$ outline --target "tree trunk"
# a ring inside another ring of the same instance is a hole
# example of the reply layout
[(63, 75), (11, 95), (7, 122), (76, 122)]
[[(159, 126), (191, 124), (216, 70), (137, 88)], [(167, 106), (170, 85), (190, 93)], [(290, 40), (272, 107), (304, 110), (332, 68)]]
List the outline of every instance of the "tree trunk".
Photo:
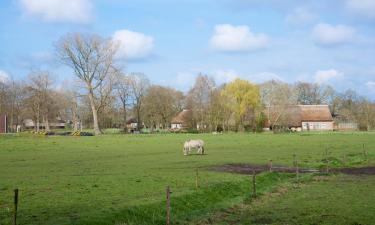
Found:
[(98, 115), (97, 110), (95, 106), (94, 97), (92, 91), (93, 90), (90, 90), (88, 96), (90, 101), (90, 105), (92, 110), (93, 118), (93, 126), (95, 135), (99, 135), (102, 134), (102, 133), (99, 126), (98, 119)]
[(139, 132), (140, 132), (142, 125), (141, 126), (142, 123), (140, 113), (140, 108), (138, 105), (136, 110), (137, 112), (137, 128)]
[(49, 122), (48, 117), (46, 114), (44, 117), (43, 115), (43, 119), (45, 131), (49, 132), (50, 130)]
[(40, 124), (39, 120), (40, 114), (40, 106), (38, 103), (37, 110), (36, 127), (36, 132), (39, 132), (40, 130)]
[(126, 103), (124, 101), (123, 104), (123, 113), (124, 125), (123, 123), (124, 128), (124, 132), (127, 133), (127, 117), (126, 113), (127, 113), (126, 107)]

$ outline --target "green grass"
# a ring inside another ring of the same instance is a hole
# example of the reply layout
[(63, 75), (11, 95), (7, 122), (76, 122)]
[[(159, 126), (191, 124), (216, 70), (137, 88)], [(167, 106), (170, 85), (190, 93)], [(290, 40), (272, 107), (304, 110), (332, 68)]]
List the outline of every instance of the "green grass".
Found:
[(233, 213), (225, 216), (221, 216), (214, 224), (218, 225), (239, 224), (243, 225), (252, 224), (329, 224), (352, 225), (356, 224), (369, 225), (374, 224), (375, 218), (375, 195), (373, 194), (375, 183), (375, 176), (349, 176), (339, 175), (316, 180), (297, 189), (290, 188), (286, 193), (269, 198), (265, 198), (250, 205), (243, 206)]
[[(10, 135), (0, 136), (0, 224), (11, 224), (12, 194), (14, 188), (20, 188), (19, 224), (111, 224), (125, 222), (125, 224), (164, 224), (165, 196), (165, 188), (168, 184), (172, 190), (172, 218), (181, 224), (185, 221), (210, 216), (218, 209), (232, 206), (248, 199), (250, 184), (247, 176), (209, 171), (210, 166), (227, 163), (248, 163), (265, 164), (271, 158), (275, 164), (291, 165), (295, 153), (302, 167), (320, 167), (324, 165), (324, 152), (327, 147), (332, 166), (338, 167), (347, 166), (374, 165), (375, 143), (375, 133), (335, 133), (325, 134), (316, 133), (312, 134), (226, 134), (222, 135), (202, 134), (164, 134), (142, 135), (106, 135), (98, 137), (62, 137), (14, 136)], [(184, 157), (182, 153), (182, 142), (190, 138), (202, 138), (206, 143), (207, 156), (194, 155)], [(279, 184), (290, 180), (289, 175), (265, 174), (259, 177), (265, 181), (258, 184), (261, 191), (271, 190)], [(195, 168), (199, 168), (201, 190), (196, 191), (195, 186)], [(363, 159), (362, 144), (364, 144), (368, 154), (367, 160)]]

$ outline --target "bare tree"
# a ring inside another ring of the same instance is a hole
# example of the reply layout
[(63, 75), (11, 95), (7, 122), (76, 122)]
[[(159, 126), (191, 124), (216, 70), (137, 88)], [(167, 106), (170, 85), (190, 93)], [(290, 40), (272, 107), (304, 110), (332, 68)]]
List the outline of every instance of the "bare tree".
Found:
[(127, 74), (119, 73), (117, 79), (116, 85), (114, 87), (116, 91), (116, 94), (121, 104), (123, 116), (123, 123), (124, 131), (127, 132), (127, 128), (126, 124), (127, 120), (127, 108), (129, 107), (130, 103), (130, 99), (132, 94), (131, 77), (126, 75)]
[(182, 110), (182, 105), (181, 103), (183, 99), (183, 93), (174, 89), (157, 85), (152, 85), (149, 89), (144, 101), (144, 119), (149, 125), (152, 129), (161, 126), (163, 129), (169, 126), (173, 116)]
[(48, 131), (50, 130), (49, 121), (51, 114), (53, 114), (54, 104), (54, 100), (52, 96), (52, 87), (53, 81), (50, 72), (46, 71), (32, 71), (28, 77), (30, 82), (28, 86), (29, 97), (28, 100), (32, 109), (34, 113), (34, 122), (36, 122), (36, 131), (40, 131), (40, 119), (42, 119), (44, 125), (44, 129)]
[(117, 46), (111, 41), (100, 37), (96, 35), (85, 35), (77, 33), (75, 34), (69, 34), (61, 39), (57, 46), (57, 52), (63, 63), (64, 63), (73, 69), (75, 74), (85, 85), (93, 117), (93, 125), (95, 134), (100, 134), (102, 133), (99, 126), (98, 117), (98, 112), (104, 107), (112, 92), (113, 80), (111, 76), (117, 72), (114, 63), (114, 57), (117, 51)]
[(211, 104), (213, 90), (215, 89), (215, 84), (214, 80), (206, 75), (199, 74), (196, 79), (194, 85), (188, 94), (187, 99), (188, 108), (190, 108), (193, 112), (193, 118), (195, 122), (198, 126), (200, 130), (204, 130), (208, 129), (209, 124), (206, 122), (211, 121), (209, 112), (209, 108)]
[(294, 89), (288, 84), (280, 81), (272, 80), (264, 83), (260, 85), (261, 100), (265, 107), (265, 113), (268, 120), (268, 123), (271, 127), (273, 129), (275, 125), (288, 125), (284, 124), (290, 119), (285, 116), (288, 109), (291, 105), (295, 104), (297, 96), (294, 93)]
[(150, 82), (144, 73), (133, 73), (131, 74), (130, 75), (130, 84), (133, 101), (134, 108), (136, 116), (137, 122), (137, 128), (139, 131), (142, 127), (142, 122), (141, 113), (143, 108), (143, 104), (144, 98), (147, 94), (150, 84)]
[(329, 102), (329, 98), (332, 94), (334, 89), (329, 86), (320, 85), (315, 83), (299, 82), (295, 84), (295, 89), (297, 96), (297, 102), (298, 104), (309, 105), (324, 104), (328, 104)]

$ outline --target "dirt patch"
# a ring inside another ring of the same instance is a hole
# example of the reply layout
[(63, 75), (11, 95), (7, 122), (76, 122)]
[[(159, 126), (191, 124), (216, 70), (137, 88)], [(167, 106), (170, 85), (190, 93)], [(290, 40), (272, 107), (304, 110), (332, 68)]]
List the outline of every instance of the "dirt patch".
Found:
[(335, 171), (346, 174), (353, 175), (375, 175), (375, 167), (362, 167), (360, 168), (347, 168), (337, 169), (333, 170)]
[[(267, 171), (270, 171), (270, 167), (267, 165), (261, 165), (241, 164), (227, 164), (223, 165), (217, 166), (212, 169), (215, 171), (222, 172), (226, 172), (242, 174), (252, 174), (254, 170), (256, 174)], [(277, 165), (272, 166), (272, 172), (291, 173), (295, 173), (297, 168), (293, 167), (289, 167)], [(319, 172), (319, 170), (306, 168), (299, 168), (299, 173)]]
[[(223, 172), (227, 172), (241, 174), (252, 174), (254, 170), (256, 174), (267, 171), (271, 171), (268, 165), (262, 165), (242, 164), (227, 164), (214, 167), (213, 168), (214, 171)], [(363, 167), (359, 168), (346, 168), (334, 169), (330, 169), (331, 172), (336, 173), (342, 173), (352, 175), (375, 175), (375, 167)], [(296, 173), (296, 167), (289, 167), (277, 165), (272, 166), (272, 171), (282, 173)], [(320, 171), (316, 169), (306, 168), (299, 168), (299, 173), (313, 173), (320, 172), (325, 173), (325, 169)]]

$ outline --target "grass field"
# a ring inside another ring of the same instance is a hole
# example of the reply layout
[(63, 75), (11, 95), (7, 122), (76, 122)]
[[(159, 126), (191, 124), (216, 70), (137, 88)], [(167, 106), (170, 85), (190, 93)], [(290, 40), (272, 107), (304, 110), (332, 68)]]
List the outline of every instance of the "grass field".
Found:
[[(250, 201), (250, 184), (248, 176), (226, 173), (221, 173), (210, 170), (211, 166), (229, 163), (241, 163), (266, 164), (271, 158), (275, 164), (292, 165), (294, 153), (303, 167), (319, 168), (324, 166), (324, 152), (328, 150), (331, 167), (355, 167), (367, 165), (375, 166), (375, 133), (315, 133), (313, 134), (225, 134), (221, 135), (203, 134), (110, 135), (95, 137), (79, 137), (0, 136), (0, 224), (10, 224), (13, 210), (12, 197), (14, 187), (20, 189), (19, 224), (138, 224), (165, 224), (165, 186), (170, 185), (172, 192), (172, 218), (173, 224), (199, 223), (217, 215), (215, 213)], [(373, 219), (375, 203), (371, 198), (357, 198), (356, 190), (374, 192), (374, 179), (370, 176), (346, 179), (345, 190), (338, 192), (336, 182), (340, 182), (340, 175), (334, 176), (323, 184), (314, 183), (312, 176), (306, 174), (301, 178), (307, 181), (302, 187), (284, 195), (263, 203), (257, 211), (246, 209), (235, 219), (239, 224), (254, 223), (265, 222), (287, 224), (288, 217), (295, 218), (295, 224), (308, 223), (313, 220), (303, 219), (303, 215), (319, 216), (320, 210), (309, 210), (308, 199), (325, 192), (318, 191), (326, 184), (327, 195), (334, 198), (330, 200), (320, 196), (321, 201), (315, 200), (312, 204), (328, 201), (334, 203), (326, 205), (326, 208), (341, 209), (343, 203), (334, 200), (337, 193), (345, 196), (345, 203), (349, 213), (361, 215), (362, 220), (351, 220), (365, 225)], [(272, 192), (284, 185), (289, 186), (294, 180), (294, 174), (264, 173), (258, 176), (257, 186), (260, 193)], [(182, 156), (182, 142), (190, 138), (202, 138), (206, 143), (206, 155)], [(199, 168), (200, 189), (196, 190), (195, 185), (196, 168)], [(253, 221), (247, 218), (258, 213), (265, 220)], [(361, 214), (356, 213), (362, 202), (369, 209)], [(298, 204), (302, 204), (303, 212), (286, 207)], [(276, 206), (275, 210), (286, 212), (283, 214), (268, 214)], [(367, 158), (363, 156), (363, 144), (368, 153)], [(351, 199), (356, 200), (357, 204), (349, 205)], [(281, 202), (281, 205), (268, 203), (273, 201)], [(336, 220), (333, 216), (329, 221), (334, 224)], [(337, 218), (338, 224), (344, 220)]]

